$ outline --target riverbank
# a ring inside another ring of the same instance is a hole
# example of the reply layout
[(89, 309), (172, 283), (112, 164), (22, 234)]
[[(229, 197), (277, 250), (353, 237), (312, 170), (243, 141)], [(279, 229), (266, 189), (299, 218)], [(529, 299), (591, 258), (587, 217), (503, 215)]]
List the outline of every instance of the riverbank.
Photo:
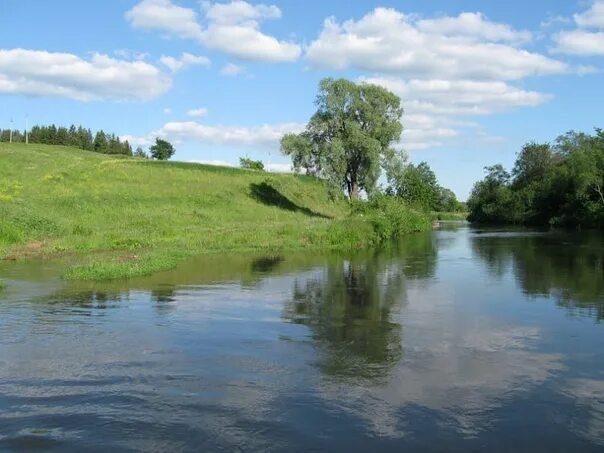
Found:
[(307, 176), (282, 175), (189, 163), (161, 162), (99, 154), (68, 147), (0, 143), (0, 258), (9, 260), (60, 258), (68, 264), (64, 278), (80, 280), (103, 280), (136, 277), (170, 269), (186, 258), (201, 254), (252, 251), (274, 252), (299, 249), (355, 249), (373, 246), (400, 235), (431, 228), (428, 216), (397, 203), (384, 201), (354, 209), (344, 200), (332, 201), (323, 182)]

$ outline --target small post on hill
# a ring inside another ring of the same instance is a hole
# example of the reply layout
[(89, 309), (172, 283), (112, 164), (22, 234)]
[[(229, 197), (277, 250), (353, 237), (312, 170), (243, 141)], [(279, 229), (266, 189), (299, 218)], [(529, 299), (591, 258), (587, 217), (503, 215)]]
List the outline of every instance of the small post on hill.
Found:
[(11, 116), (10, 124), (9, 139), (9, 143), (13, 144), (12, 143), (13, 129), (13, 119)]

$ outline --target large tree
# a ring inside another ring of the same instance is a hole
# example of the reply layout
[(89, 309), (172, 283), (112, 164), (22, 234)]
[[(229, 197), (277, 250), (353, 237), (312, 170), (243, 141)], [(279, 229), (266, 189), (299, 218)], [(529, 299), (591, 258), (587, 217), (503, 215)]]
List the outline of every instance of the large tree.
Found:
[(402, 111), (400, 99), (394, 94), (384, 88), (375, 85), (364, 83), (357, 84), (344, 79), (335, 80), (328, 78), (321, 81), (316, 101), (317, 110), (301, 134), (286, 134), (281, 141), (281, 149), (284, 154), (291, 156), (296, 169), (304, 168), (307, 172), (327, 179), (335, 186), (345, 190), (350, 199), (358, 199), (361, 190), (371, 192), (375, 187), (382, 167), (388, 168), (400, 155), (391, 145), (399, 139), (402, 129), (401, 121)]
[(150, 146), (149, 150), (152, 158), (159, 160), (167, 160), (171, 158), (175, 152), (173, 145), (169, 142), (160, 138), (156, 138), (154, 145)]

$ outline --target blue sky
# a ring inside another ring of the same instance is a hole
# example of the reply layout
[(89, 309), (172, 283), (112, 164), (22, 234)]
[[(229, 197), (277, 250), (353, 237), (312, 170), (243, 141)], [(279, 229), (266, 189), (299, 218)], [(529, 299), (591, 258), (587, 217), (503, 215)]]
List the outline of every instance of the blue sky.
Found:
[(27, 116), (30, 123), (80, 124), (113, 132), (146, 146), (158, 134), (176, 142), (176, 160), (236, 163), (244, 154), (270, 163), (273, 170), (287, 169), (289, 160), (279, 154), (278, 139), (284, 132), (300, 130), (311, 114), (318, 81), (325, 76), (342, 77), (379, 83), (401, 95), (405, 112), (401, 144), (413, 162), (428, 161), (442, 183), (465, 199), (473, 183), (483, 175), (482, 167), (498, 162), (511, 166), (521, 145), (529, 140), (548, 141), (569, 129), (588, 131), (602, 125), (600, 108), (604, 103), (602, 70), (604, 57), (604, 0), (593, 1), (355, 1), (331, 0), (319, 1), (215, 2), (191, 0), (112, 0), (81, 2), (74, 0), (2, 0), (0, 44), (0, 127), (9, 127), (11, 117), (21, 129)]

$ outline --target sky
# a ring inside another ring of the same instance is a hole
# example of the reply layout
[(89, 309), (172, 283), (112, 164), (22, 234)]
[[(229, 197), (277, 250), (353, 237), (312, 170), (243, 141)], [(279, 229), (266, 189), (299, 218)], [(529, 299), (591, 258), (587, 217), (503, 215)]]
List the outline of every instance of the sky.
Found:
[(501, 163), (510, 168), (521, 146), (531, 140), (546, 142), (569, 130), (590, 132), (595, 127), (604, 127), (601, 111), (604, 100), (604, 0), (506, 0), (439, 0), (415, 1), (285, 0), (216, 2), (192, 0), (52, 0), (0, 0), (0, 128), (24, 128), (26, 119), (31, 124), (80, 125), (115, 133), (136, 145), (148, 146), (158, 136), (171, 140), (176, 148), (175, 160), (237, 165), (240, 156), (263, 160), (271, 171), (288, 171), (289, 159), (279, 153), (279, 139), (284, 133), (301, 131), (313, 112), (318, 83), (324, 76), (380, 84), (402, 98), (404, 132), (397, 146), (408, 154), (410, 162), (428, 161), (441, 183), (465, 200), (475, 182), (483, 177), (483, 166)]

